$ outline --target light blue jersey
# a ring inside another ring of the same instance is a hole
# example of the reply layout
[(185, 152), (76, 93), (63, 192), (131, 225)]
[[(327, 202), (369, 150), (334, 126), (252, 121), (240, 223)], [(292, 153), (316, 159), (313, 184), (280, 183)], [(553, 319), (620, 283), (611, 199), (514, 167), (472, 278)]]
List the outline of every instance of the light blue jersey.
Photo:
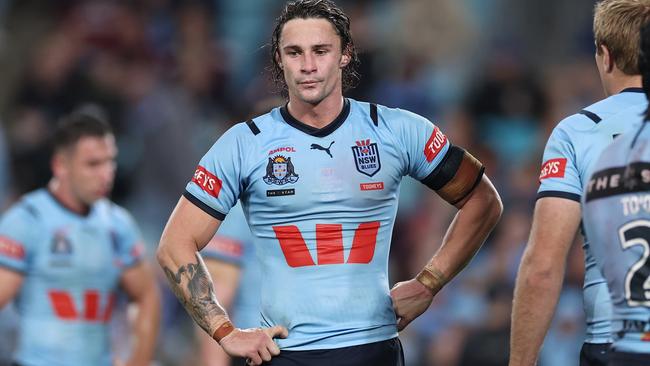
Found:
[(447, 137), (428, 120), (409, 112), (346, 99), (342, 112), (332, 123), (321, 129), (315, 129), (294, 119), (284, 106), (245, 123), (237, 124), (223, 135), (202, 159), (184, 195), (193, 203), (218, 219), (222, 219), (240, 198), (253, 235), (262, 273), (261, 312), (263, 326), (283, 325), (289, 329), (289, 338), (277, 340), (281, 349), (302, 350), (339, 348), (387, 340), (397, 336), (396, 321), (388, 286), (388, 257), (400, 183), (405, 174), (426, 181), (436, 174), (450, 147)]
[(215, 237), (219, 239), (210, 241), (206, 247), (200, 252), (205, 259), (212, 258), (237, 265), (241, 269), (239, 283), (233, 305), (231, 317), (235, 325), (240, 328), (253, 328), (261, 326), (260, 307), (261, 276), (259, 263), (255, 255), (254, 240), (243, 212), (242, 206), (239, 202), (230, 211), (220, 226)]
[[(591, 250), (600, 270), (606, 278), (613, 304), (612, 324), (614, 339), (613, 348), (618, 351), (650, 354), (650, 264), (649, 260), (650, 250), (650, 126), (645, 126), (637, 139), (637, 128), (619, 137), (605, 150), (595, 165), (594, 172), (585, 189), (583, 218), (585, 230), (591, 241)], [(637, 140), (631, 150), (633, 139)], [(640, 120), (640, 116), (636, 115), (636, 120)]]
[[(541, 184), (538, 191), (538, 197), (560, 197), (580, 202), (583, 188), (593, 169), (593, 165), (600, 153), (615, 137), (629, 129), (647, 107), (647, 102), (641, 88), (630, 88), (594, 104), (560, 122), (553, 131), (546, 145), (540, 177)], [(605, 281), (596, 265), (587, 237), (584, 241), (585, 261), (585, 279), (583, 289), (584, 308), (587, 325), (585, 343), (608, 343), (612, 341), (610, 324), (611, 310), (611, 303)]]
[(107, 200), (101, 200), (94, 204), (87, 216), (82, 216), (67, 209), (59, 203), (49, 191), (42, 189), (26, 195), (3, 215), (0, 221), (0, 265), (20, 273), (24, 276), (22, 286), (15, 301), (20, 318), (18, 348), (14, 360), (24, 366), (65, 366), (112, 365), (112, 358), (108, 327), (115, 299), (115, 293), (121, 273), (140, 259), (142, 248), (138, 231), (133, 221), (126, 211)]

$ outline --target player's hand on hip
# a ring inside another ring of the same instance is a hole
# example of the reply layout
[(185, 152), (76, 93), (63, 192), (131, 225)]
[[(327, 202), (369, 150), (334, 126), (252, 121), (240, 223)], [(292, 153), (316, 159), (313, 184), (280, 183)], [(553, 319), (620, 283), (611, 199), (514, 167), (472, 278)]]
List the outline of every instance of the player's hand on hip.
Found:
[(248, 359), (248, 365), (261, 365), (264, 361), (269, 362), (273, 356), (279, 355), (280, 350), (272, 338), (286, 338), (288, 334), (287, 328), (280, 326), (275, 326), (270, 328), (236, 329), (225, 337), (221, 339), (220, 344), (224, 351), (231, 356), (244, 357)]
[(397, 327), (398, 331), (402, 330), (412, 321), (428, 309), (433, 299), (433, 293), (421, 283), (415, 279), (397, 283), (391, 290), (390, 294), (392, 299), (394, 310), (398, 320)]

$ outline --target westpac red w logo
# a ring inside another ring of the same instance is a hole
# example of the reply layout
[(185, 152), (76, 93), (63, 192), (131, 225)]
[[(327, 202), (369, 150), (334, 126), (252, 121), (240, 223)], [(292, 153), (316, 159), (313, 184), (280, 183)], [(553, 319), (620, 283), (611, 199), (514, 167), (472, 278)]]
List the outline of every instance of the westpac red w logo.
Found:
[[(298, 227), (294, 225), (286, 226), (272, 226), (288, 265), (292, 267), (312, 266), (316, 265)], [(332, 264), (344, 264), (342, 229), (342, 224), (316, 224), (317, 265)], [(352, 247), (346, 263), (367, 264), (373, 259), (376, 243), (376, 237), (381, 222), (375, 221), (360, 224), (355, 231)]]

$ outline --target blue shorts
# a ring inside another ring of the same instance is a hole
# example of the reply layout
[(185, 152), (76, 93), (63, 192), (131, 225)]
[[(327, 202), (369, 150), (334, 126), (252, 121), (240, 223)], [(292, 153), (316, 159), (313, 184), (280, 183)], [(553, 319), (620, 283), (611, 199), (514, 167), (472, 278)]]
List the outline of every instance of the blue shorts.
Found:
[(384, 341), (355, 346), (334, 349), (299, 351), (288, 351), (284, 350), (269, 362), (261, 364), (267, 366), (302, 366), (306, 365), (313, 366), (355, 366), (362, 365), (385, 366), (404, 366), (404, 359), (403, 350), (398, 337)]
[(581, 350), (580, 355), (580, 366), (608, 366), (610, 351), (611, 343), (598, 344), (584, 343)]

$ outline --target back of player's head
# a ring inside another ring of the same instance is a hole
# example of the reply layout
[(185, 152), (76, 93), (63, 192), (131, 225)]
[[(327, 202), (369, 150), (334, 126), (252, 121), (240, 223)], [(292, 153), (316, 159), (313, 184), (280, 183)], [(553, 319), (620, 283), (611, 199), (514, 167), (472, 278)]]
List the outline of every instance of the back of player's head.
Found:
[[(639, 69), (642, 76), (642, 81), (643, 89), (647, 99), (650, 100), (650, 21), (642, 27), (640, 37), (639, 64)], [(646, 110), (645, 119), (646, 121), (650, 121), (650, 107)]]
[(74, 146), (78, 141), (84, 137), (104, 137), (113, 133), (109, 124), (100, 117), (89, 113), (78, 111), (70, 114), (62, 118), (58, 123), (55, 130), (53, 140), (53, 148), (55, 153)]
[(616, 66), (627, 75), (639, 75), (638, 62), (639, 28), (650, 20), (650, 0), (604, 0), (597, 3), (595, 7), (593, 30), (598, 54), (602, 52), (600, 46), (606, 46), (609, 51)]
[(358, 74), (356, 70), (359, 61), (350, 30), (350, 18), (336, 4), (329, 0), (295, 0), (287, 3), (279, 17), (277, 18), (271, 41), (271, 69), (273, 80), (284, 89), (286, 89), (286, 83), (283, 76), (283, 72), (278, 61), (280, 38), (284, 24), (293, 19), (301, 19), (318, 18), (327, 20), (333, 25), (335, 30), (341, 41), (342, 52), (350, 56), (350, 61), (343, 70), (342, 81), (343, 90), (347, 90), (355, 85), (358, 79)]

